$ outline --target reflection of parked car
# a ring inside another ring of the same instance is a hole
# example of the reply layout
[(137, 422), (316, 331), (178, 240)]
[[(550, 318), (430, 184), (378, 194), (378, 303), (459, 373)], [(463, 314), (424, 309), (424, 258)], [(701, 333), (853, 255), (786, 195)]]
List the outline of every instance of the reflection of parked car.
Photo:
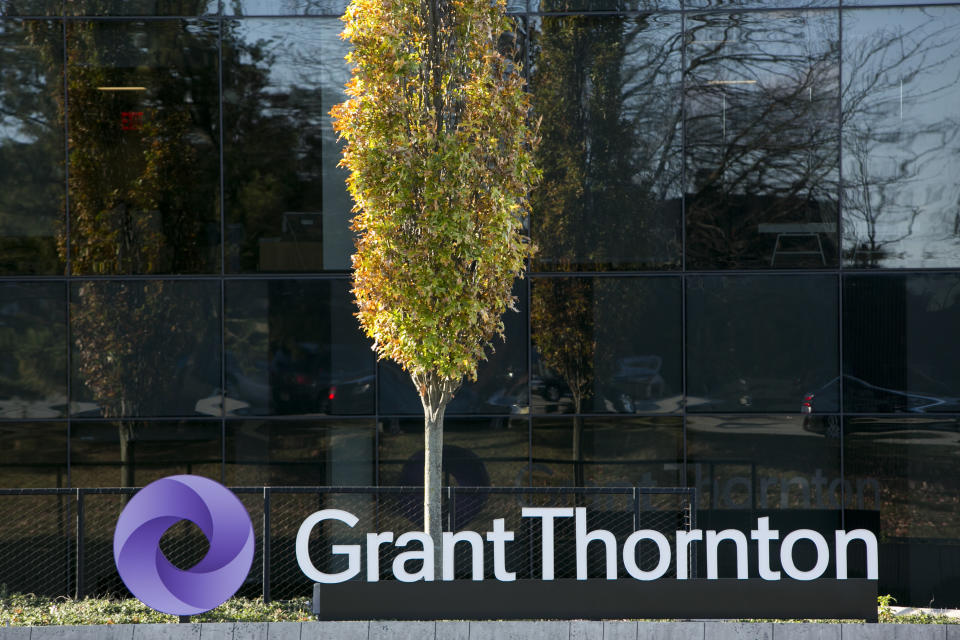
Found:
[[(851, 375), (843, 374), (843, 392), (845, 399), (844, 405), (854, 411), (864, 411), (884, 413), (903, 412), (917, 413), (936, 412), (960, 412), (960, 398), (944, 398), (929, 394), (909, 392), (878, 386)], [(840, 377), (836, 377), (813, 392), (805, 393), (801, 405), (801, 414), (807, 415), (832, 411), (830, 407), (823, 409), (818, 407), (818, 397), (839, 398)], [(834, 399), (830, 404), (836, 404)]]
[[(275, 413), (361, 413), (371, 411), (373, 402), (372, 395), (374, 376), (372, 367), (366, 368), (359, 364), (368, 359), (349, 352), (338, 353), (338, 345), (323, 348), (314, 343), (300, 342), (290, 348), (281, 347), (275, 351), (269, 366), (272, 407)], [(341, 363), (349, 363), (353, 368), (337, 367)]]
[(635, 403), (663, 396), (665, 389), (665, 382), (660, 372), (662, 364), (662, 359), (659, 355), (626, 356), (617, 360), (617, 367), (611, 379), (612, 391), (617, 400), (617, 409), (630, 413), (634, 412), (638, 408)]

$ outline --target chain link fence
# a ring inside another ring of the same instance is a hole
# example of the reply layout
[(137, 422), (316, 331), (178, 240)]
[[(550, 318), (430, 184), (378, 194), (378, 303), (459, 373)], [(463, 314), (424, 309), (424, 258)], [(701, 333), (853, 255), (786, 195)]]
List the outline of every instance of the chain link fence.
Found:
[[(0, 590), (56, 596), (130, 596), (116, 571), (113, 556), (113, 532), (121, 510), (137, 490), (132, 488), (0, 490)], [(368, 565), (367, 533), (391, 532), (395, 535), (423, 529), (423, 489), (416, 487), (240, 487), (232, 489), (247, 509), (256, 533), (255, 555), (249, 576), (238, 595), (268, 600), (310, 596), (313, 584), (298, 566), (295, 548), (297, 532), (307, 516), (321, 509), (341, 509), (359, 518), (354, 528), (332, 520), (314, 528), (310, 536), (310, 558), (318, 570), (333, 574), (346, 569), (346, 556), (331, 553), (332, 544), (360, 545), (364, 578)], [(541, 519), (521, 516), (523, 507), (586, 508), (588, 531), (603, 529), (612, 532), (620, 546), (633, 530), (650, 529), (663, 533), (673, 546), (676, 531), (696, 528), (696, 489), (649, 487), (581, 488), (478, 488), (450, 487), (443, 490), (442, 517), (445, 531), (473, 531), (482, 536), (492, 530), (494, 519), (504, 519), (503, 528), (515, 536), (505, 547), (505, 567), (520, 579), (540, 579), (542, 572), (543, 550)], [(202, 560), (210, 545), (198, 526), (185, 520), (169, 528), (160, 541), (160, 549), (174, 565), (185, 569)], [(575, 517), (554, 519), (554, 574), (557, 579), (576, 578)], [(419, 543), (403, 548), (384, 542), (377, 551), (380, 580), (394, 579), (393, 564), (400, 553), (420, 549)], [(471, 579), (473, 567), (472, 545), (462, 542), (454, 546), (455, 579)], [(587, 570), (589, 579), (606, 577), (603, 543), (589, 545)], [(654, 542), (644, 539), (637, 547), (637, 565), (650, 571), (660, 558)], [(494, 579), (494, 559), (489, 544), (484, 544), (483, 577)], [(417, 572), (420, 561), (399, 559), (406, 571)], [(688, 566), (696, 571), (696, 558), (690, 556)]]

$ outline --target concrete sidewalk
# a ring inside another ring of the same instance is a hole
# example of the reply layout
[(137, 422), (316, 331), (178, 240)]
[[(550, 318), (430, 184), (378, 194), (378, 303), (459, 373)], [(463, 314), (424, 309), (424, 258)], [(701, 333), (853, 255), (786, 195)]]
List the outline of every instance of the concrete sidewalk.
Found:
[(23, 627), (0, 627), (0, 640), (424, 640), (960, 640), (960, 625), (773, 623), (744, 623), (713, 621), (667, 622), (605, 621), (454, 621), (422, 622), (363, 621), (354, 622), (157, 624)]

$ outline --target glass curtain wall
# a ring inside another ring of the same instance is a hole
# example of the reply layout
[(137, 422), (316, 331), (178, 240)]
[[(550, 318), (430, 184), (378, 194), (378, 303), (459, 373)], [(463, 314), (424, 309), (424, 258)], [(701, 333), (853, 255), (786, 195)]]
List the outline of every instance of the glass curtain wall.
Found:
[[(520, 310), (505, 317), (506, 336), (446, 412), (446, 478), (461, 486), (696, 486), (702, 527), (745, 527), (768, 515), (780, 528), (872, 528), (881, 540), (880, 590), (908, 604), (960, 605), (960, 584), (949, 568), (960, 562), (960, 538), (955, 534), (960, 418), (960, 2), (914, 3), (813, 0), (511, 0), (510, 6), (540, 127), (542, 183), (533, 193), (529, 229), (539, 250), (515, 290)], [(417, 485), (422, 451), (421, 407), (406, 373), (377, 360), (354, 320), (349, 278), (350, 206), (328, 109), (343, 99), (346, 45), (339, 37), (343, 0), (220, 1), (0, 0), (0, 351), (0, 487), (135, 487), (172, 473), (199, 473), (233, 485)], [(734, 575), (729, 558), (721, 558), (721, 576)]]

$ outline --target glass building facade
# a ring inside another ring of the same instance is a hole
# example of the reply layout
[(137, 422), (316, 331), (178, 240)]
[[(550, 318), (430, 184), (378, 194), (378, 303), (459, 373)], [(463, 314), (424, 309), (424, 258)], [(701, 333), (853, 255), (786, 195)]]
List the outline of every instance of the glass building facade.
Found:
[[(545, 180), (532, 195), (531, 235), (539, 250), (516, 289), (519, 311), (505, 317), (507, 336), (447, 410), (445, 457), (449, 481), (463, 486), (694, 486), (703, 528), (748, 527), (767, 514), (781, 528), (872, 528), (880, 540), (880, 593), (893, 593), (902, 604), (960, 606), (960, 508), (960, 2), (906, 5), (883, 1), (777, 0), (510, 0), (542, 139), (538, 154)], [(421, 409), (412, 385), (400, 369), (375, 357), (352, 315), (349, 275), (351, 206), (328, 113), (348, 76), (338, 0), (0, 0), (0, 487), (137, 487), (164, 475), (195, 472), (234, 485), (408, 485), (420, 483)]]

